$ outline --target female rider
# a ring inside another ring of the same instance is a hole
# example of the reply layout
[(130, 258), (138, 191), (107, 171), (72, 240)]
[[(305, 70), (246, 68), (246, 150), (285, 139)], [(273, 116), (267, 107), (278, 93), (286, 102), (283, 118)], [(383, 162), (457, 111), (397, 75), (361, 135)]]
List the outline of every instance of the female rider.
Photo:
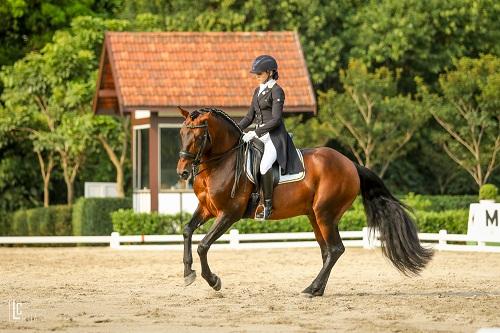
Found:
[(264, 200), (264, 209), (256, 212), (255, 219), (268, 219), (272, 211), (273, 176), (272, 171), (272, 165), (276, 160), (281, 168), (282, 174), (294, 174), (304, 171), (296, 150), (291, 138), (285, 128), (282, 115), (285, 96), (283, 89), (277, 83), (278, 77), (278, 66), (276, 60), (272, 57), (268, 55), (261, 55), (255, 59), (250, 72), (254, 74), (260, 85), (255, 89), (252, 100), (251, 105), (247, 114), (239, 123), (240, 128), (243, 130), (255, 121), (256, 125), (255, 130), (245, 133), (243, 137), (243, 141), (247, 142), (256, 137), (264, 143), (264, 151), (260, 166), (261, 181), (262, 185)]

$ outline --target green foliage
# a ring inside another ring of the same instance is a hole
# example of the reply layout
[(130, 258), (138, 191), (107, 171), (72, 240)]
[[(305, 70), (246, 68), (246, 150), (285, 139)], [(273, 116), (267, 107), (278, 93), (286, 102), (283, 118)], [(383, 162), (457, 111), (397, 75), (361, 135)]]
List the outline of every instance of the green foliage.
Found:
[[(10, 67), (5, 67), (0, 75), (5, 88), (2, 95), (5, 106), (4, 118), (10, 126), (10, 131), (22, 131), (28, 133), (27, 138), (32, 142), (33, 150), (43, 156), (41, 170), (48, 170), (46, 166), (55, 154), (59, 155), (59, 160), (68, 192), (67, 202), (71, 204), (73, 199), (73, 184), (87, 154), (96, 148), (92, 146), (93, 122), (91, 108), (91, 102), (94, 94), (98, 61), (99, 57), (98, 52), (101, 47), (105, 30), (121, 30), (128, 27), (128, 22), (87, 17), (79, 17), (72, 22), (72, 28), (68, 31), (58, 31), (54, 36), (52, 42), (47, 44), (39, 53), (31, 53)], [(9, 128), (2, 131), (8, 132)]]
[[(126, 235), (157, 234), (177, 234), (182, 233), (181, 226), (181, 214), (173, 215), (165, 215), (154, 213), (136, 213), (131, 210), (121, 209), (112, 213), (111, 216), (113, 227), (113, 231), (117, 231), (121, 234)], [(189, 216), (183, 216), (183, 218), (187, 218)]]
[(485, 54), (478, 59), (462, 58), (455, 62), (455, 68), (440, 76), (439, 85), (442, 96), (430, 93), (420, 80), (416, 80), (420, 87), (420, 95), (427, 111), (432, 115), (442, 128), (441, 133), (435, 133), (433, 138), (436, 144), (441, 145), (450, 158), (473, 177), (479, 187), (485, 183), (499, 164), (497, 157), (500, 151), (500, 58)]
[(399, 1), (395, 0), (384, 0), (382, 1), (369, 1), (347, 19), (349, 23), (345, 35), (352, 45), (348, 55), (352, 57), (360, 58), (365, 62), (374, 66), (390, 66), (391, 69), (404, 68), (404, 80), (407, 91), (412, 85), (411, 79), (419, 75), (429, 83), (434, 82), (438, 74), (451, 65), (453, 59), (465, 56), (476, 56), (482, 53), (493, 53), (500, 56), (500, 47), (498, 42), (500, 35), (500, 24), (497, 18), (500, 14), (499, 2), (492, 0), (424, 1), (416, 0)]
[(399, 72), (393, 73), (385, 67), (378, 68), (374, 73), (370, 73), (366, 65), (359, 61), (352, 59), (347, 70), (341, 72), (341, 80), (345, 93), (338, 93), (332, 90), (320, 96), (320, 118), (323, 126), (330, 136), (333, 136), (354, 154), (358, 163), (376, 171), (382, 177), (390, 164), (405, 151), (412, 136), (426, 121), (428, 117), (419, 104), (413, 101), (410, 96), (403, 96), (397, 92), (397, 80)]
[(481, 186), (479, 193), (479, 199), (482, 200), (494, 200), (497, 198), (498, 194), (498, 189), (495, 185), (491, 184), (485, 184)]
[(71, 207), (64, 205), (55, 205), (48, 207), (43, 207), (25, 210), (16, 211), (12, 216), (12, 221), (11, 234), (18, 236), (62, 236), (71, 235), (72, 231), (71, 225), (72, 213)]
[[(419, 195), (417, 196), (423, 199), (423, 200), (430, 201), (431, 205), (427, 209), (434, 212), (440, 212), (450, 210), (468, 210), (471, 203), (477, 202), (477, 196), (473, 195), (438, 195), (434, 196), (428, 195)], [(418, 210), (417, 205), (416, 209)]]
[(10, 233), (11, 226), (10, 225), (12, 217), (10, 213), (5, 213), (7, 212), (0, 211), (0, 236), (8, 236)]
[(122, 0), (46, 0), (42, 1), (22, 0), (7, 0), (0, 2), (0, 15), (2, 18), (2, 23), (0, 26), (0, 45), (2, 45), (0, 52), (0, 67), (4, 65), (10, 65), (26, 53), (35, 50), (40, 50), (46, 43), (50, 41), (54, 32), (59, 29), (67, 27), (74, 18), (83, 15), (112, 15), (119, 6)]
[[(460, 233), (464, 234), (467, 232), (468, 210), (469, 203), (476, 201), (474, 196), (424, 196), (411, 193), (401, 199), (412, 208), (416, 219), (417, 227), (420, 232), (436, 233), (445, 228), (450, 233)], [(128, 210), (120, 210), (112, 213), (113, 230), (125, 235), (156, 234), (181, 234), (184, 226), (190, 219), (190, 214), (176, 215), (169, 215), (141, 213), (136, 213), (130, 209)], [(292, 218), (262, 222), (251, 219), (243, 219), (234, 224), (230, 229), (238, 229), (240, 233), (269, 233), (292, 232), (312, 232), (313, 230), (308, 218), (304, 216), (298, 216)], [(339, 231), (351, 231), (362, 230), (366, 225), (366, 217), (361, 198), (357, 198), (353, 204), (352, 208), (344, 214), (339, 224)], [(197, 229), (195, 233), (207, 233), (215, 221), (212, 219)]]
[(416, 217), (417, 227), (420, 232), (437, 233), (441, 230), (446, 230), (450, 233), (465, 234), (467, 233), (468, 219), (468, 210), (464, 209), (462, 210), (450, 210), (439, 212), (417, 212)]
[(73, 235), (108, 235), (112, 232), (113, 228), (111, 213), (121, 209), (126, 209), (131, 208), (132, 204), (131, 199), (127, 198), (80, 198), (75, 204), (73, 210), (72, 222), (73, 228)]
[(9, 234), (16, 236), (25, 236), (29, 235), (29, 231), (28, 218), (27, 210), (18, 210), (12, 214), (12, 218), (11, 233)]

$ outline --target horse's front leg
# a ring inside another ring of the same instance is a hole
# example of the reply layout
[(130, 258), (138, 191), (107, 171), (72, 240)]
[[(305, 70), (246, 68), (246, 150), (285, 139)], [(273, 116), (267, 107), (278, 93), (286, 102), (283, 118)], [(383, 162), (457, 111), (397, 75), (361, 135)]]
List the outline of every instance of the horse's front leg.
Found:
[(224, 214), (223, 212), (222, 214), (218, 216), (214, 224), (209, 231), (202, 240), (198, 246), (197, 251), (199, 255), (202, 269), (202, 277), (207, 281), (209, 285), (216, 290), (221, 290), (221, 281), (219, 277), (211, 272), (207, 259), (207, 254), (209, 249), (211, 245), (231, 227), (238, 219)]
[(203, 211), (199, 205), (193, 215), (190, 221), (185, 225), (183, 233), (184, 243), (184, 254), (183, 258), (184, 268), (184, 276), (185, 286), (192, 284), (196, 278), (196, 272), (192, 268), (193, 259), (192, 258), (192, 237), (193, 233), (197, 228), (209, 219), (203, 213)]

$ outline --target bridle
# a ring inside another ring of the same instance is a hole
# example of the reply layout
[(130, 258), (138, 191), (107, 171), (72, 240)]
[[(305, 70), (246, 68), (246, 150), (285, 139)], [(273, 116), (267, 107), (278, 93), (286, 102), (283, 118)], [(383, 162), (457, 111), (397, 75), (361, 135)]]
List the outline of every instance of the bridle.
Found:
[[(205, 128), (202, 138), (202, 143), (199, 148), (196, 154), (187, 151), (181, 150), (179, 153), (179, 157), (192, 161), (191, 166), (191, 176), (194, 182), (195, 177), (206, 169), (199, 170), (199, 166), (204, 163), (212, 162), (218, 160), (220, 160), (228, 156), (230, 152), (238, 149), (243, 147), (244, 143), (240, 136), (239, 142), (235, 146), (223, 153), (217, 155), (205, 160), (201, 160), (204, 151), (206, 147), (207, 142), (210, 141), (210, 135), (208, 129), (208, 122), (206, 121), (201, 124), (197, 125), (190, 124), (190, 125), (183, 124), (183, 127), (190, 129)], [(236, 167), (235, 180), (231, 194), (232, 199), (234, 196), (240, 174), (239, 170), (241, 169), (242, 160), (242, 156), (240, 156), (244, 150), (240, 150), (240, 154), (238, 154), (237, 158)]]
[(181, 150), (179, 153), (179, 157), (189, 160), (192, 160), (192, 173), (193, 179), (198, 173), (198, 166), (202, 163), (201, 158), (206, 145), (209, 140), (208, 123), (205, 121), (204, 123), (197, 125), (192, 124), (188, 125), (184, 124), (183, 127), (190, 129), (201, 128), (205, 128), (202, 139), (202, 143), (199, 148), (196, 154), (186, 151)]

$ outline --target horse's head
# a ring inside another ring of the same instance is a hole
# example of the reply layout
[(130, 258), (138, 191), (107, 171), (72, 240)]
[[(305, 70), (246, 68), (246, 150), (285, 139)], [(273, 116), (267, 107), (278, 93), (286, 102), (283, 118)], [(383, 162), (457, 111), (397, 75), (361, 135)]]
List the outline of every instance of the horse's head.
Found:
[(180, 112), (185, 119), (180, 131), (181, 145), (181, 149), (179, 155), (179, 160), (177, 166), (177, 174), (183, 179), (188, 179), (192, 167), (200, 163), (202, 157), (210, 144), (209, 123), (208, 125), (210, 113), (202, 113), (195, 111), (191, 113), (179, 107)]

